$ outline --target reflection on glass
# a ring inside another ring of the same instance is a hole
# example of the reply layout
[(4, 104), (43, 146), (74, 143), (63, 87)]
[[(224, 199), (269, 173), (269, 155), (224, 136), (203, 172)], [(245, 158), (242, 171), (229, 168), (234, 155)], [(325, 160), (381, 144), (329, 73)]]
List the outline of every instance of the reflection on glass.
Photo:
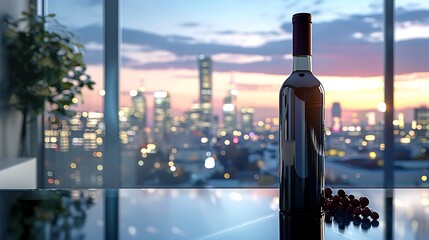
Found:
[(306, 216), (301, 215), (294, 216), (282, 214), (280, 211), (279, 216), (279, 222), (280, 240), (287, 240), (308, 239), (321, 240), (325, 239), (325, 235), (324, 230), (325, 226), (325, 216), (310, 216), (312, 215)]
[[(160, 188), (156, 189), (123, 189), (119, 191), (119, 239), (192, 239), (207, 240), (220, 239), (225, 240), (234, 239), (279, 239), (280, 234), (278, 208), (278, 190), (265, 188), (217, 189), (173, 189)], [(104, 217), (104, 192), (99, 190), (51, 190), (0, 191), (0, 212), (5, 213), (0, 216), (1, 223), (0, 227), (0, 239), (11, 239), (1, 234), (13, 234), (6, 231), (5, 225), (18, 223), (14, 220), (26, 218), (25, 222), (26, 226), (40, 227), (40, 223), (53, 221), (55, 215), (77, 220), (70, 221), (70, 236), (74, 239), (84, 235), (86, 239), (103, 239)], [(347, 189), (348, 193), (357, 196), (367, 196), (370, 201), (369, 205), (381, 214), (377, 222), (365, 220), (342, 221), (337, 217), (325, 218), (324, 229), (325, 239), (396, 239), (400, 240), (417, 239), (426, 239), (429, 227), (429, 189), (395, 189), (393, 195), (382, 188)], [(67, 233), (58, 229), (46, 228), (47, 232)], [(68, 211), (57, 211), (59, 206), (68, 207)], [(392, 226), (388, 226), (388, 216), (392, 216)], [(23, 224), (19, 223), (19, 230), (24, 232)], [(66, 222), (58, 221), (56, 225), (61, 226)], [(52, 239), (65, 239), (60, 236)], [(36, 212), (28, 210), (38, 208)], [(308, 229), (300, 226), (299, 230)], [(390, 234), (391, 238), (383, 238)], [(59, 203), (58, 207), (52, 204)], [(388, 229), (393, 231), (387, 234)], [(393, 215), (387, 214), (389, 210)], [(26, 214), (21, 216), (17, 213)]]
[(21, 190), (17, 191), (4, 191), (0, 192), (2, 203), (1, 207), (3, 227), (0, 232), (0, 239), (81, 239), (87, 237), (89, 238), (100, 239), (102, 235), (102, 206), (100, 199), (103, 195), (101, 191), (95, 190), (42, 190), (32, 191)]

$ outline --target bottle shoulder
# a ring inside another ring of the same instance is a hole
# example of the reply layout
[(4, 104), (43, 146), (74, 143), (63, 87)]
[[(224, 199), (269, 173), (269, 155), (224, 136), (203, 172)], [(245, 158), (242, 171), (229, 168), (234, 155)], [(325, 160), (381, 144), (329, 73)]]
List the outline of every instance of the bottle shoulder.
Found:
[(312, 87), (316, 87), (321, 88), (321, 91), (323, 91), (323, 86), (321, 82), (319, 80), (311, 71), (301, 70), (297, 70), (292, 72), (290, 76), (286, 78), (282, 85), (282, 88), (287, 87), (297, 88), (306, 87), (304, 88)]

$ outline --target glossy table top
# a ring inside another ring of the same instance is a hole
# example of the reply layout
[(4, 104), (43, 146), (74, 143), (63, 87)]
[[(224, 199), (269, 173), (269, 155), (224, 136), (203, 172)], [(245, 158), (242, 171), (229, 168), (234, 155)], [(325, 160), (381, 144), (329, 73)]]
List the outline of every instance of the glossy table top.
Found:
[[(220, 239), (225, 240), (248, 239), (279, 239), (278, 189), (255, 188), (233, 189), (225, 189), (120, 189), (118, 193), (118, 209), (119, 223), (118, 227), (120, 239), (188, 239), (203, 240)], [(429, 233), (429, 189), (396, 189), (389, 191), (382, 189), (366, 189), (350, 188), (345, 191), (356, 196), (367, 196), (370, 201), (369, 206), (381, 215), (377, 222), (371, 222), (371, 218), (354, 221), (353, 219), (342, 221), (333, 218), (329, 221), (323, 221), (324, 239), (392, 239), (399, 240), (428, 239)], [(94, 203), (85, 209), (85, 218), (83, 223), (71, 231), (72, 236), (84, 236), (84, 239), (103, 239), (105, 227), (104, 210), (105, 195), (103, 190), (70, 190), (70, 198), (76, 199), (88, 197)], [(4, 190), (0, 192), (2, 220), (9, 223), (17, 214), (9, 214), (17, 201), (13, 200), (25, 193), (26, 203), (42, 199), (52, 202), (53, 195), (44, 195), (39, 192), (54, 192), (55, 190), (14, 191)], [(309, 229), (308, 225), (302, 228)], [(3, 229), (3, 235), (7, 230)], [(9, 197), (10, 201), (5, 201)]]

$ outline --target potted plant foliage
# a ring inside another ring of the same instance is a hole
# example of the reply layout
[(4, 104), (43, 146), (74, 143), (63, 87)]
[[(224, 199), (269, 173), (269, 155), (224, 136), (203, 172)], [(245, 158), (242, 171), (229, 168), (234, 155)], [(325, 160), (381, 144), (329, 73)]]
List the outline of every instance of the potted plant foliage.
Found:
[(92, 90), (95, 83), (87, 72), (83, 56), (84, 46), (79, 41), (78, 37), (68, 30), (56, 18), (55, 13), (44, 16), (38, 15), (33, 5), (28, 12), (24, 11), (21, 19), (4, 19), (4, 31), (3, 38), (7, 56), (7, 63), (6, 96), (4, 100), (7, 106), (23, 113), (20, 153), (23, 158), (26, 154), (25, 143), (27, 123), (41, 115), (46, 111), (53, 114), (58, 114), (62, 116), (72, 116), (76, 113), (71, 109), (72, 105), (82, 102), (82, 90), (86, 88)]

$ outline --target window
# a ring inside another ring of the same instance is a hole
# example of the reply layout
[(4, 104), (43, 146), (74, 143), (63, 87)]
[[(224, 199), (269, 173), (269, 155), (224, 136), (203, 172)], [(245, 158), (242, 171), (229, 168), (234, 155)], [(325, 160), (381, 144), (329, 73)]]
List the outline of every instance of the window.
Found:
[[(291, 17), (293, 13), (302, 11), (313, 12), (313, 70), (326, 89), (326, 185), (383, 187), (384, 116), (383, 35), (384, 18), (383, 1), (367, 1), (351, 2), (325, 1), (304, 2), (264, 1), (220, 1), (136, 1), (122, 0), (120, 4), (120, 52), (119, 101), (118, 105), (120, 157), (120, 187), (276, 187), (278, 183), (277, 133), (278, 125), (278, 89), (291, 70)], [(86, 56), (89, 71), (97, 81), (96, 91), (85, 94), (86, 103), (79, 106), (79, 116), (56, 128), (48, 124), (45, 130), (46, 181), (53, 187), (102, 187), (106, 161), (105, 124), (103, 109), (105, 98), (103, 68), (103, 1), (61, 1), (49, 0), (47, 12), (55, 12), (61, 21), (81, 36), (88, 51)], [(427, 148), (425, 95), (418, 95), (424, 88), (416, 84), (427, 84), (424, 51), (409, 51), (410, 47), (425, 46), (428, 37), (419, 29), (428, 27), (424, 12), (429, 8), (423, 3), (403, 0), (397, 3), (396, 16), (395, 111), (395, 156), (407, 161), (409, 156), (425, 159)], [(416, 162), (395, 161), (395, 167), (396, 183), (401, 186), (423, 186), (427, 177), (427, 160)], [(412, 167), (412, 171), (401, 171)]]

